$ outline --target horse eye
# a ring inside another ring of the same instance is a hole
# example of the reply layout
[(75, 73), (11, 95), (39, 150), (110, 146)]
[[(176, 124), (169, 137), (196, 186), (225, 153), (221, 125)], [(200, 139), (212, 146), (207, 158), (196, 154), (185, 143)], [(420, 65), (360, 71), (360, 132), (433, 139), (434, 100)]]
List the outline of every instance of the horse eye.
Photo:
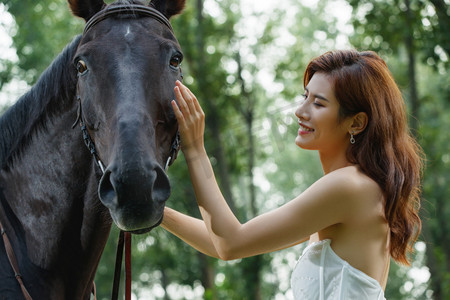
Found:
[(182, 60), (180, 56), (178, 55), (174, 56), (170, 59), (170, 66), (173, 68), (178, 69), (180, 65)]
[(76, 65), (77, 70), (79, 74), (82, 74), (86, 72), (87, 71), (87, 67), (85, 62), (83, 60), (79, 60)]

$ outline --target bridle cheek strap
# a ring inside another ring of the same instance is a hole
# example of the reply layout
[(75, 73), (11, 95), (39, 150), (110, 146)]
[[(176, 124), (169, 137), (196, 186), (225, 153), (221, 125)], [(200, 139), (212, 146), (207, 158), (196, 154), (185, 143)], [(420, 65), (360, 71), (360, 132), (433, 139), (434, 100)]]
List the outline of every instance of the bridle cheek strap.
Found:
[[(105, 172), (105, 168), (96, 150), (95, 145), (90, 135), (83, 118), (82, 111), (81, 102), (81, 98), (77, 95), (77, 99), (79, 106), (77, 112), (77, 118), (72, 127), (74, 129), (79, 122), (81, 129), (84, 143), (93, 157), (96, 163), (104, 175)], [(167, 174), (168, 167), (173, 164), (177, 157), (178, 151), (179, 153), (181, 143), (180, 142), (180, 135), (178, 130), (173, 140), (169, 151), (169, 155), (164, 167), (164, 170)]]
[(167, 174), (168, 167), (173, 164), (173, 163), (176, 159), (180, 148), (181, 143), (180, 142), (180, 135), (178, 129), (176, 135), (172, 142), (171, 147), (169, 154), (169, 156), (166, 162), (164, 170)]

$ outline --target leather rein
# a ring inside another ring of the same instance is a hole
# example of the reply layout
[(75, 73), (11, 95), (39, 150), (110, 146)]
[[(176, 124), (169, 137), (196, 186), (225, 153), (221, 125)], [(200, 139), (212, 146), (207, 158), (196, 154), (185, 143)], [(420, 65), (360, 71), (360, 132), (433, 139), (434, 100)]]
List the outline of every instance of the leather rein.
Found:
[[(84, 36), (95, 25), (111, 16), (127, 13), (153, 18), (169, 28), (172, 33), (173, 31), (172, 27), (169, 21), (164, 15), (154, 8), (148, 6), (131, 4), (129, 5), (116, 5), (107, 7), (96, 14), (86, 23), (83, 33)], [(120, 280), (120, 274), (122, 265), (123, 249), (125, 244), (125, 300), (131, 300), (131, 233), (120, 231), (116, 254), (116, 258), (114, 278), (112, 293), (112, 300), (117, 300), (118, 296)], [(32, 300), (32, 298), (24, 285), (15, 254), (12, 245), (0, 220), (0, 232), (2, 236), (9, 262), (14, 272), (14, 275), (19, 284), (23, 294), (26, 300)], [(99, 157), (83, 119), (81, 108), (81, 99), (77, 94), (77, 98), (79, 105), (77, 115), (77, 119), (71, 128), (73, 128), (79, 123), (82, 131), (84, 143), (89, 150), (100, 170), (104, 173), (105, 169)], [(178, 131), (170, 148), (168, 158), (165, 165), (165, 171), (167, 172), (168, 167), (172, 164), (175, 159), (180, 148), (180, 137)], [(96, 300), (96, 291), (95, 284), (93, 281), (92, 292)]]
[(22, 276), (20, 272), (16, 257), (10, 241), (7, 235), (3, 225), (0, 220), (0, 230), (3, 240), (7, 256), (10, 264), (14, 272), (14, 275), (19, 284), (23, 294), (26, 300), (32, 300), (32, 299), (27, 290), (22, 280)]

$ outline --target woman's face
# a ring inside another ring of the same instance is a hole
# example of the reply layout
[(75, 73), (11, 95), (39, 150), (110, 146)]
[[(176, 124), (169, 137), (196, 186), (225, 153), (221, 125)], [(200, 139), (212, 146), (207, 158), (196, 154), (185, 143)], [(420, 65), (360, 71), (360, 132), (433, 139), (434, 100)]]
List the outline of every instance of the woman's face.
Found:
[(305, 89), (304, 99), (294, 114), (298, 117), (300, 128), (295, 141), (298, 146), (304, 149), (324, 151), (338, 151), (347, 148), (349, 143), (348, 129), (350, 124), (348, 119), (344, 119), (339, 122), (339, 110), (340, 106), (334, 94), (331, 81), (327, 75), (323, 73), (315, 73)]

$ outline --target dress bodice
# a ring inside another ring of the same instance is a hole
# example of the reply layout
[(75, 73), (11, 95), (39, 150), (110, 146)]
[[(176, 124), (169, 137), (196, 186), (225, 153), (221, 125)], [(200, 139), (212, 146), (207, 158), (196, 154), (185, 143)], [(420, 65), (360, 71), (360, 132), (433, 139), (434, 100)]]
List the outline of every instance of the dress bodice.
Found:
[(306, 246), (293, 271), (291, 279), (291, 284), (295, 300), (385, 300), (384, 292), (378, 281), (352, 266), (336, 254), (331, 247), (331, 239), (321, 240)]

